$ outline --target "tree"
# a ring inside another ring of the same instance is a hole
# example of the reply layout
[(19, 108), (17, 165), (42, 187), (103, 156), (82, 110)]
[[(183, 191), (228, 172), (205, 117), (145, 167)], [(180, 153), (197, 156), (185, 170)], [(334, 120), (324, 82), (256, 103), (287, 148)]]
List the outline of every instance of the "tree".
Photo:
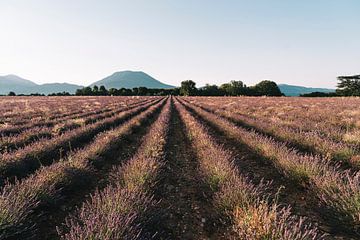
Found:
[(230, 83), (226, 83), (221, 85), (220, 88), (224, 93), (226, 95), (230, 96), (234, 96), (247, 95), (248, 89), (245, 84), (241, 81), (232, 80)]
[(16, 93), (12, 91), (11, 90), (8, 94), (8, 96), (16, 96)]
[(245, 95), (246, 95), (246, 91), (247, 87), (246, 86), (242, 81), (237, 81), (233, 80), (230, 82), (231, 86), (232, 93), (234, 96)]
[(341, 76), (337, 77), (337, 78), (339, 82), (337, 86), (338, 89), (336, 91), (339, 95), (348, 96), (360, 96), (360, 75), (355, 75), (351, 76)]
[(300, 94), (300, 97), (334, 97), (339, 96), (334, 92), (310, 92), (312, 93)]
[(120, 95), (120, 91), (118, 89), (114, 88), (110, 88), (108, 91), (109, 95), (112, 96), (119, 96)]
[(145, 87), (139, 87), (138, 90), (138, 94), (136, 95), (144, 96), (148, 94), (148, 89)]
[(97, 85), (94, 85), (92, 91), (92, 95), (98, 95), (99, 93), (99, 89)]
[(187, 96), (191, 96), (195, 95), (197, 90), (196, 87), (196, 83), (193, 81), (191, 80), (181, 81), (180, 95)]
[(106, 86), (101, 85), (98, 92), (98, 95), (105, 96), (109, 95), (108, 94), (108, 92), (106, 88), (104, 87)]
[(254, 90), (256, 95), (261, 96), (283, 96), (279, 88), (275, 82), (268, 80), (264, 80), (254, 86), (253, 89)]
[(206, 85), (198, 90), (199, 95), (206, 96), (219, 96), (223, 95), (223, 93), (219, 88), (217, 85), (213, 85), (207, 84)]
[(77, 89), (75, 95), (80, 96), (89, 96), (93, 95), (93, 91), (92, 91), (91, 87), (85, 87), (81, 89)]

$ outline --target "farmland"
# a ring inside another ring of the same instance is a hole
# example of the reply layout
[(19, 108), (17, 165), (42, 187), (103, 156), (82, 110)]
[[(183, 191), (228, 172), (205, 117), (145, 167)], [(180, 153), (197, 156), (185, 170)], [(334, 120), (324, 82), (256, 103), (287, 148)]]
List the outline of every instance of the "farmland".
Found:
[(74, 97), (0, 97), (0, 239), (249, 239), (284, 239), (288, 240), (323, 239), (360, 239), (360, 114), (358, 98), (307, 98), (261, 97)]

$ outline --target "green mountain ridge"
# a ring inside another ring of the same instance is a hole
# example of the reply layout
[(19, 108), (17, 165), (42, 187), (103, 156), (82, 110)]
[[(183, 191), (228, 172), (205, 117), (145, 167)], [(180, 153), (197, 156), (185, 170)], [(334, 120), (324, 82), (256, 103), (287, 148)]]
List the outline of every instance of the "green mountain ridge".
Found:
[(71, 93), (75, 93), (76, 89), (81, 88), (83, 86), (73, 84), (63, 83), (53, 83), (41, 84), (37, 84), (31, 81), (20, 77), (15, 75), (7, 75), (5, 76), (0, 76), (0, 94), (4, 95), (7, 94), (11, 91), (17, 94), (25, 94), (38, 93), (45, 94), (61, 92), (65, 91)]
[[(84, 86), (66, 83), (57, 83), (37, 84), (29, 80), (13, 75), (8, 75), (4, 76), (0, 76), (0, 94), (4, 95), (12, 91), (18, 94), (25, 94), (36, 93), (47, 94), (61, 92), (67, 92), (74, 94), (77, 89), (83, 88)], [(120, 89), (121, 88), (128, 88), (141, 87), (167, 89), (174, 88), (172, 85), (165, 84), (145, 73), (141, 71), (119, 71), (121, 72), (116, 72), (111, 75), (89, 85), (91, 88), (95, 85), (99, 86), (104, 85), (107, 89), (114, 88)], [(281, 91), (283, 93), (287, 96), (298, 96), (302, 94), (314, 92), (334, 92), (336, 89), (320, 88), (315, 88), (283, 84), (278, 84)]]
[[(7, 75), (5, 76), (0, 76), (0, 94), (5, 95), (12, 91), (18, 94), (28, 94), (35, 93), (46, 94), (62, 92), (68, 92), (74, 94), (76, 90), (84, 87), (84, 86), (66, 83), (55, 83), (37, 84), (29, 80), (19, 77), (15, 75)], [(165, 89), (174, 88), (174, 86), (168, 85), (161, 82), (153, 78), (144, 72), (126, 71), (117, 72), (105, 78), (90, 85), (91, 87), (95, 85), (99, 86), (104, 85), (107, 89), (114, 88), (132, 88), (136, 87), (159, 88)]]
[(95, 85), (99, 86), (104, 85), (107, 89), (114, 88), (129, 88), (131, 89), (137, 87), (157, 88), (162, 89), (170, 89), (175, 87), (167, 84), (165, 84), (145, 73), (141, 71), (123, 71), (119, 72), (116, 72), (109, 76), (90, 85), (91, 87)]
[(314, 92), (322, 92), (326, 93), (331, 92), (335, 92), (335, 89), (323, 88), (317, 88), (298, 86), (294, 85), (282, 84), (278, 84), (279, 89), (280, 87), (281, 92), (285, 94), (287, 96), (299, 96), (302, 94), (304, 94)]

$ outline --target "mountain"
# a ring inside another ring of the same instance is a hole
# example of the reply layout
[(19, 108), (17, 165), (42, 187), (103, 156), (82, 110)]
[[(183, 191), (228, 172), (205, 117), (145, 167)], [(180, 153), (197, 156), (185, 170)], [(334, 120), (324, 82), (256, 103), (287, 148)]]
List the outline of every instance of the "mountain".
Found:
[(281, 92), (285, 94), (287, 96), (298, 96), (301, 94), (309, 93), (314, 92), (324, 92), (326, 93), (331, 92), (335, 92), (335, 89), (321, 88), (315, 88), (299, 86), (284, 84), (278, 84), (279, 89), (280, 87)]
[[(72, 94), (76, 92), (76, 90), (82, 88), (83, 86), (65, 83), (53, 83), (43, 84), (39, 85), (29, 80), (24, 79), (15, 75), (7, 75), (5, 76), (0, 76), (0, 94), (5, 95), (12, 91), (18, 94), (25, 94), (36, 93), (45, 94), (63, 92), (68, 92)], [(107, 77), (90, 85), (91, 87), (95, 85), (99, 86), (104, 85), (107, 89), (114, 88), (128, 88), (141, 87), (141, 86), (149, 88), (161, 88), (165, 89), (174, 88), (174, 86), (168, 85), (161, 82), (153, 78), (144, 72), (126, 71), (121, 72), (116, 72), (110, 76)]]
[[(83, 87), (83, 86), (65, 83), (59, 83), (37, 84), (29, 80), (13, 75), (8, 75), (4, 76), (0, 76), (0, 94), (3, 95), (8, 94), (11, 90), (17, 94), (23, 94), (38, 93), (45, 94), (63, 92), (75, 93), (76, 90)], [(104, 85), (107, 89), (114, 88), (128, 88), (141, 87), (141, 86), (149, 88), (161, 88), (165, 89), (174, 88), (174, 86), (165, 84), (140, 71), (123, 71), (119, 72), (116, 72), (105, 78), (90, 85), (91, 87), (95, 85), (99, 86)], [(283, 93), (287, 96), (298, 96), (302, 94), (314, 92), (335, 92), (335, 89), (319, 88), (314, 88), (299, 86), (284, 84), (278, 84), (281, 91)]]
[(99, 86), (104, 85), (107, 89), (114, 88), (132, 88), (137, 87), (158, 88), (167, 89), (174, 88), (174, 86), (168, 85), (161, 82), (157, 80), (145, 73), (140, 71), (122, 71), (120, 72), (116, 72), (109, 76), (90, 85), (91, 87), (95, 85)]
[(11, 91), (13, 91), (17, 93), (30, 88), (35, 87), (38, 85), (30, 81), (19, 77), (15, 75), (7, 75), (5, 76), (0, 76), (0, 94), (6, 94)]
[(8, 75), (4, 76), (0, 76), (0, 94), (4, 95), (7, 94), (11, 91), (15, 92), (17, 94), (23, 94), (38, 93), (45, 94), (61, 92), (65, 91), (71, 93), (75, 93), (76, 89), (82, 88), (82, 86), (72, 84), (64, 83), (55, 83), (45, 84), (39, 85), (29, 80), (24, 79), (15, 75)]
[(63, 83), (48, 83), (50, 84), (45, 84), (39, 85), (31, 90), (33, 93), (36, 92), (44, 94), (56, 93), (61, 92), (68, 92), (72, 94), (74, 94), (75, 93), (77, 89), (83, 88), (83, 86), (73, 84)]

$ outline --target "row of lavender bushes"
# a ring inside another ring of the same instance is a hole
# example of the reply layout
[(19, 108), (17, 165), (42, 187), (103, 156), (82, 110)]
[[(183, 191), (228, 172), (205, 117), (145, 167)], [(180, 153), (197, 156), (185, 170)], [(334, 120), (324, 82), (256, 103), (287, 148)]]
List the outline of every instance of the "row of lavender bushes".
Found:
[(171, 108), (169, 99), (164, 109), (145, 137), (143, 138), (141, 146), (135, 155), (125, 164), (112, 170), (111, 177), (111, 184), (103, 190), (97, 192), (77, 210), (76, 214), (69, 216), (66, 220), (64, 226), (59, 228), (59, 234), (62, 239), (72, 240), (79, 239), (100, 239), (104, 240), (119, 239), (137, 239), (141, 232), (141, 227), (138, 223), (146, 210), (154, 204), (151, 192), (151, 190), (155, 183), (157, 176), (163, 165), (164, 149), (166, 142), (168, 133)]
[[(115, 109), (119, 107), (129, 107), (133, 104), (149, 101), (149, 99), (131, 99), (130, 101), (126, 99), (118, 99), (119, 102), (115, 103), (111, 100), (109, 103), (109, 99), (85, 99), (81, 101), (74, 99), (61, 99), (61, 101), (58, 100), (55, 104), (49, 104), (49, 106), (42, 106), (41, 102), (38, 106), (33, 106), (29, 112), (18, 110), (14, 110), (18, 113), (16, 117), (8, 119), (5, 113), (0, 115), (0, 121), (11, 122), (11, 124), (0, 128), (0, 136), (11, 136), (16, 135), (26, 130), (29, 130), (36, 127), (51, 127), (61, 122), (65, 122), (72, 119), (78, 118), (82, 118), (107, 112), (108, 110)], [(49, 109), (49, 112), (44, 112), (39, 109), (44, 108)], [(15, 109), (19, 107), (20, 103), (14, 103)], [(61, 109), (60, 114), (54, 109)], [(31, 103), (37, 103), (37, 100), (32, 100)], [(90, 103), (95, 103), (89, 106)], [(88, 104), (85, 104), (87, 100)]]
[(0, 239), (22, 237), (28, 234), (36, 233), (36, 225), (34, 225), (39, 216), (39, 209), (43, 206), (51, 204), (62, 198), (61, 193), (70, 189), (75, 188), (79, 183), (82, 184), (84, 180), (93, 177), (96, 166), (100, 166), (110, 159), (114, 158), (113, 152), (120, 147), (126, 137), (131, 135), (135, 129), (138, 129), (164, 105), (164, 99), (146, 110), (131, 118), (120, 126), (112, 130), (99, 134), (92, 143), (83, 148), (73, 152), (65, 159), (46, 167), (42, 168), (21, 182), (17, 182), (14, 184), (7, 183), (2, 189), (0, 193)]
[(185, 125), (189, 136), (195, 148), (199, 161), (201, 172), (204, 176), (207, 182), (215, 192), (214, 204), (219, 212), (229, 217), (232, 223), (233, 233), (226, 237), (237, 239), (262, 240), (260, 239), (284, 239), (288, 240), (305, 239), (323, 239), (323, 235), (319, 234), (318, 230), (314, 227), (305, 223), (304, 219), (296, 217), (290, 213), (290, 207), (281, 207), (274, 201), (269, 198), (267, 191), (268, 183), (263, 183), (257, 186), (253, 184), (246, 178), (241, 176), (233, 162), (232, 153), (223, 149), (209, 134), (206, 128), (187, 111), (179, 102), (176, 106)]
[(197, 97), (193, 98), (198, 102), (206, 103), (206, 105), (218, 106), (221, 110), (228, 110), (253, 119), (270, 123), (280, 124), (293, 129), (299, 129), (306, 132), (316, 130), (319, 134), (335, 141), (346, 141), (345, 135), (349, 133), (356, 132), (360, 126), (360, 112), (358, 109), (359, 100), (355, 98), (337, 99), (302, 98), (301, 100), (294, 98), (261, 98), (239, 97), (225, 98), (227, 97), (217, 98), (207, 98)]
[(318, 131), (316, 129), (311, 131), (303, 131), (297, 127), (296, 129), (277, 123), (264, 121), (261, 119), (256, 119), (241, 115), (229, 110), (216, 110), (215, 106), (211, 107), (207, 105), (197, 103), (195, 99), (192, 103), (204, 109), (204, 110), (212, 112), (220, 116), (227, 118), (232, 121), (239, 122), (243, 124), (267, 135), (275, 137), (285, 142), (288, 142), (295, 146), (300, 146), (301, 148), (311, 150), (311, 151), (337, 163), (343, 161), (351, 165), (355, 168), (360, 168), (360, 163), (358, 160), (360, 159), (359, 153), (354, 145), (352, 144), (336, 141), (323, 135)]
[(15, 135), (8, 136), (4, 136), (0, 138), (0, 154), (12, 152), (18, 149), (23, 148), (28, 145), (34, 142), (44, 140), (42, 141), (46, 141), (52, 138), (63, 134), (67, 132), (86, 125), (93, 124), (101, 120), (112, 117), (118, 114), (123, 111), (128, 110), (132, 107), (135, 107), (143, 104), (143, 101), (139, 102), (136, 102), (128, 106), (121, 106), (122, 104), (114, 108), (114, 107), (103, 109), (95, 112), (87, 113), (82, 114), (84, 115), (88, 115), (86, 118), (85, 116), (72, 118), (62, 121), (53, 121), (45, 126), (43, 127), (38, 127), (28, 128), (20, 133)]
[(144, 110), (153, 104), (153, 101), (144, 105), (136, 106), (120, 113), (110, 118), (105, 119), (96, 123), (79, 128), (57, 137), (50, 140), (46, 139), (27, 146), (12, 153), (5, 153), (1, 155), (0, 168), (0, 179), (4, 181), (7, 178), (16, 176), (15, 177), (21, 178), (34, 171), (43, 165), (49, 165), (61, 157), (74, 148), (80, 147), (94, 138), (98, 134), (102, 132), (118, 125)]
[(360, 206), (359, 202), (360, 190), (360, 172), (343, 171), (337, 166), (331, 165), (328, 160), (315, 155), (301, 154), (293, 149), (286, 147), (284, 143), (280, 143), (269, 137), (266, 137), (253, 131), (248, 131), (238, 126), (223, 118), (211, 113), (207, 112), (200, 108), (183, 102), (187, 106), (195, 111), (201, 117), (217, 125), (229, 135), (245, 143), (257, 152), (273, 162), (279, 171), (292, 180), (302, 186), (306, 186), (314, 192), (323, 206), (329, 210), (332, 218), (338, 221), (345, 228), (359, 234), (360, 226)]

